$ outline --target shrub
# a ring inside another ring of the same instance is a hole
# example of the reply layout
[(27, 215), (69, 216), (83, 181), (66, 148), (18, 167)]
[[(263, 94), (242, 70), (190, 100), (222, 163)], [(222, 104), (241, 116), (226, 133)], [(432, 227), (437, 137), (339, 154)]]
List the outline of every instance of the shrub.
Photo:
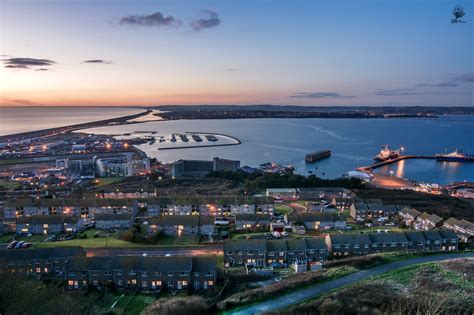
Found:
[(198, 296), (190, 296), (188, 297), (166, 298), (162, 298), (158, 300), (154, 303), (146, 308), (142, 313), (144, 315), (152, 315), (156, 314), (165, 315), (179, 315), (186, 314), (201, 315), (208, 314), (210, 308), (206, 301), (202, 297)]

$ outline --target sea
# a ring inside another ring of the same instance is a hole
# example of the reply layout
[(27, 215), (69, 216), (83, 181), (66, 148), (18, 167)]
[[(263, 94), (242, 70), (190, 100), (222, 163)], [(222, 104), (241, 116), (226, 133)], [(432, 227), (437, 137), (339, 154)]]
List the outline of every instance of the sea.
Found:
[[(430, 155), (460, 149), (469, 154), (474, 154), (474, 116), (444, 116), (437, 118), (379, 119), (251, 119), (155, 121), (130, 125), (120, 125), (86, 129), (81, 132), (116, 135), (141, 131), (155, 131), (157, 136), (189, 132), (226, 134), (241, 140), (241, 145), (167, 150), (158, 150), (159, 142), (137, 146), (150, 156), (166, 163), (181, 159), (210, 159), (217, 157), (240, 160), (242, 165), (256, 166), (268, 162), (294, 166), (297, 173), (306, 175), (311, 173), (324, 178), (336, 178), (361, 166), (371, 165), (374, 157), (380, 150), (383, 145), (387, 144), (394, 148), (404, 147), (404, 154), (417, 155)], [(75, 123), (92, 121), (137, 113), (141, 109), (121, 108), (89, 108), (24, 108), (4, 110), (0, 108), (0, 134), (6, 134), (60, 126)], [(450, 163), (416, 159), (403, 161), (375, 170), (381, 173), (388, 174), (421, 182), (445, 184), (464, 181), (474, 182), (474, 163)], [(305, 163), (304, 158), (307, 153), (326, 149), (332, 152), (331, 157), (314, 163)]]

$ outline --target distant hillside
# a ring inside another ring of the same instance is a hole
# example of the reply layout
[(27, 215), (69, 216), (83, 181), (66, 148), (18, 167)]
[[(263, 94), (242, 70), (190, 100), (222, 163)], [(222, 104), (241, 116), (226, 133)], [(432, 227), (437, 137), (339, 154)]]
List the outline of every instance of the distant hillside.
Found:
[(401, 113), (414, 114), (419, 113), (439, 115), (450, 114), (461, 114), (474, 115), (474, 107), (441, 107), (419, 106), (401, 107), (403, 106), (307, 106), (285, 105), (279, 105), (263, 104), (261, 105), (166, 105), (153, 107), (158, 110), (179, 112), (188, 111), (255, 111), (278, 112), (309, 112), (332, 113), (362, 113), (397, 114)]

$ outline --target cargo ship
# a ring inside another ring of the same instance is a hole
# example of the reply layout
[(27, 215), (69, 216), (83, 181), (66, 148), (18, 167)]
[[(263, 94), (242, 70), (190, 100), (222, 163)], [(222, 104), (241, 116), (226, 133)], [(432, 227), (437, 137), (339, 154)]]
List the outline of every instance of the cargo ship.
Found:
[(474, 162), (474, 155), (469, 155), (465, 154), (460, 150), (457, 149), (453, 152), (447, 153), (447, 152), (443, 154), (436, 154), (436, 159), (437, 161), (458, 162)]
[(386, 145), (382, 147), (382, 149), (379, 154), (377, 154), (374, 158), (375, 161), (377, 162), (381, 162), (397, 158), (400, 156), (400, 151), (398, 150), (393, 150), (387, 145)]
[(305, 160), (306, 162), (310, 163), (326, 158), (330, 157), (331, 153), (331, 151), (329, 150), (324, 150), (315, 152), (307, 154), (306, 153)]

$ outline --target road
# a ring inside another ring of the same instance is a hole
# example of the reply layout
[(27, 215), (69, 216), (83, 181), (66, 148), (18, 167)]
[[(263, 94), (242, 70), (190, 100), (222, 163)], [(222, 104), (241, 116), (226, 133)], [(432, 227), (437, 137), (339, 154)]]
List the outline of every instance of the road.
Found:
[(323, 283), (314, 285), (305, 289), (300, 290), (285, 294), (277, 298), (268, 300), (245, 307), (236, 309), (225, 314), (243, 315), (260, 314), (258, 313), (286, 308), (292, 305), (301, 303), (309, 299), (317, 297), (323, 294), (347, 285), (353, 284), (369, 277), (374, 276), (403, 267), (416, 264), (459, 258), (474, 258), (474, 253), (467, 253), (465, 254), (441, 254), (433, 256), (424, 256), (406, 260), (391, 263), (357, 272), (344, 277)]
[(85, 248), (88, 257), (97, 256), (141, 256), (146, 253), (147, 255), (156, 256), (163, 256), (168, 254), (172, 256), (188, 256), (211, 255), (223, 255), (223, 245), (202, 245), (200, 246), (183, 246), (149, 247), (140, 247), (118, 248)]

